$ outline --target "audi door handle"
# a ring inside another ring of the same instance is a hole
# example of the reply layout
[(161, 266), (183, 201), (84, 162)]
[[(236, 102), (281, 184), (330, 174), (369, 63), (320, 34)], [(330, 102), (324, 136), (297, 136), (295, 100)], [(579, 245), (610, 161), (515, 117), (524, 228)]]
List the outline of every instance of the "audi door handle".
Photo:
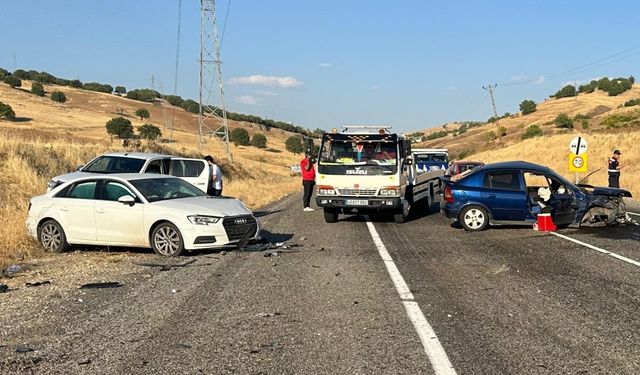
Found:
[(96, 213), (105, 213), (105, 210), (103, 209), (96, 209)]
[(488, 194), (488, 198), (496, 198), (496, 195), (494, 194)]
[(64, 212), (68, 211), (68, 207), (62, 207), (61, 206), (60, 211), (66, 211)]

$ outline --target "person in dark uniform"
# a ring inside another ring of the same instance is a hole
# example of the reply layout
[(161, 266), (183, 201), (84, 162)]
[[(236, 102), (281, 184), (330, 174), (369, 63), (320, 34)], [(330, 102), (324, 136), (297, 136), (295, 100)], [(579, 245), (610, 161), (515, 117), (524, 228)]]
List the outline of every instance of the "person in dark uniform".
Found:
[(615, 150), (612, 156), (609, 160), (608, 165), (608, 186), (614, 188), (620, 188), (619, 182), (621, 165), (620, 164), (620, 157), (621, 153), (619, 150)]

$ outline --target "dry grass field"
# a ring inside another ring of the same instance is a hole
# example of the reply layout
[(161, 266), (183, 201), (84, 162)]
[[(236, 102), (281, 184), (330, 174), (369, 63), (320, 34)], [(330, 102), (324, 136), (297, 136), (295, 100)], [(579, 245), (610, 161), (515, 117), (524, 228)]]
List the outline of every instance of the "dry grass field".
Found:
[[(37, 97), (29, 92), (29, 82), (23, 81), (23, 89), (12, 89), (8, 86), (0, 83), (0, 102), (11, 105), (16, 114), (16, 121), (0, 121), (0, 167), (3, 172), (0, 176), (0, 267), (17, 257), (31, 256), (38, 253), (38, 246), (26, 236), (25, 224), (29, 198), (46, 191), (46, 184), (51, 177), (74, 170), (79, 165), (104, 152), (125, 150), (119, 140), (111, 143), (105, 129), (105, 124), (110, 118), (122, 115), (130, 119), (135, 127), (150, 122), (161, 128), (166, 137), (170, 135), (175, 142), (161, 145), (154, 143), (143, 142), (141, 151), (169, 153), (199, 158), (211, 153), (219, 162), (224, 174), (224, 194), (241, 198), (250, 208), (257, 208), (299, 189), (300, 183), (299, 178), (289, 176), (289, 165), (297, 163), (301, 157), (285, 151), (284, 141), (291, 133), (276, 129), (267, 132), (252, 124), (230, 121), (230, 128), (245, 127), (249, 133), (262, 132), (268, 139), (269, 151), (252, 147), (231, 146), (234, 162), (230, 163), (225, 158), (222, 145), (214, 139), (209, 139), (200, 152), (196, 151), (197, 116), (180, 109), (176, 109), (165, 103), (166, 107), (132, 100), (112, 95), (81, 90), (67, 87), (56, 88), (66, 93), (67, 103), (61, 104), (51, 101), (48, 93), (55, 87), (45, 86), (46, 97)], [(135, 117), (134, 113), (137, 108), (147, 108), (151, 114), (151, 118), (143, 121)], [(165, 119), (172, 119), (175, 125), (172, 134), (165, 127)]]

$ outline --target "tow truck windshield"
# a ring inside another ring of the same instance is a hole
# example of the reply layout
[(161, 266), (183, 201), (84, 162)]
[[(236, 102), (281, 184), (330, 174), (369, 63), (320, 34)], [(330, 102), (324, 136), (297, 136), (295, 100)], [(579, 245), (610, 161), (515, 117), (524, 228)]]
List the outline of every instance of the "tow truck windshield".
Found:
[(399, 161), (397, 136), (385, 134), (378, 135), (332, 134), (325, 134), (319, 153), (318, 168), (319, 173), (332, 174), (386, 175), (396, 173)]

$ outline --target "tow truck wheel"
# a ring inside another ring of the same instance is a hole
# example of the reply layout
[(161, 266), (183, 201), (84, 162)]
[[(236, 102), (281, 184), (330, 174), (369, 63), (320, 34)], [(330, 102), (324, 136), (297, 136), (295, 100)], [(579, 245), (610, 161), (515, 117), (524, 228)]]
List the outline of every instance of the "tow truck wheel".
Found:
[(338, 212), (333, 210), (327, 209), (326, 208), (323, 210), (325, 222), (328, 223), (333, 223), (337, 222), (338, 218)]
[(394, 214), (394, 221), (397, 223), (405, 223), (409, 215), (410, 210), (411, 206), (408, 201), (404, 200), (402, 206), (401, 211)]

